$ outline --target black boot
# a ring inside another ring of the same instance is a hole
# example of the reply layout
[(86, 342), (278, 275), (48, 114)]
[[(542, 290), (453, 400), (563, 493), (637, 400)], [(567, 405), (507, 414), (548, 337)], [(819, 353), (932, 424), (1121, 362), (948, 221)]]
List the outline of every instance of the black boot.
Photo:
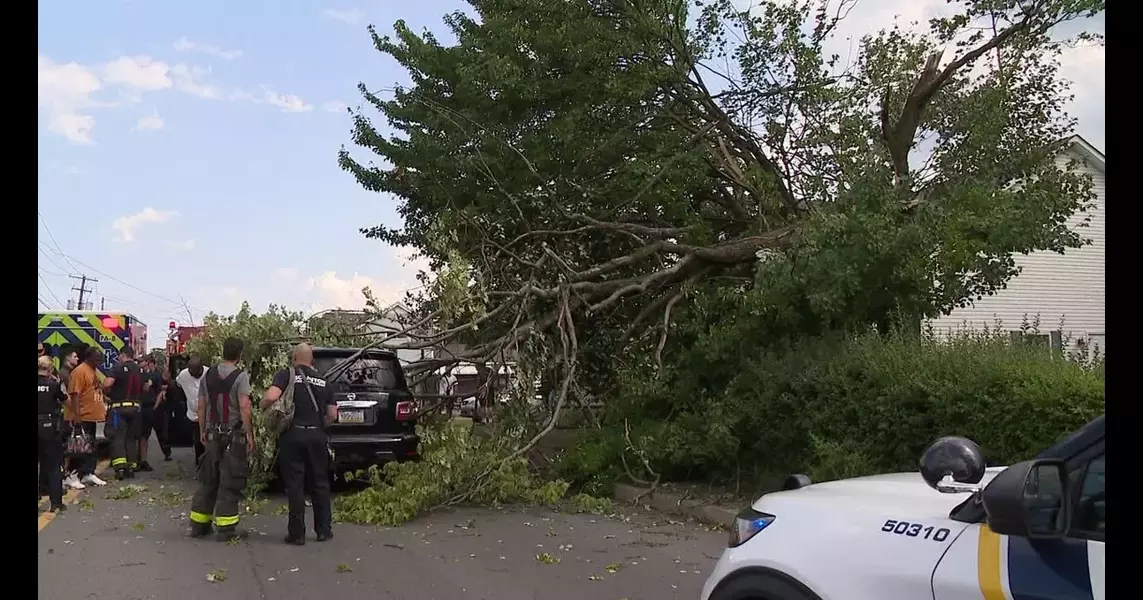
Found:
[(134, 476), (134, 472), (129, 468), (119, 468), (115, 470), (117, 480), (123, 480), (132, 479)]
[(188, 535), (192, 538), (201, 538), (206, 536), (212, 532), (212, 525), (209, 523), (196, 523), (192, 522)]
[(331, 540), (333, 536), (332, 532), (328, 532), (324, 533), (316, 533), (316, 540), (319, 542), (325, 542)]
[(286, 534), (286, 543), (291, 544), (295, 546), (306, 546), (306, 540), (305, 536), (295, 537), (289, 534)]
[(137, 471), (144, 472), (151, 472), (155, 469), (146, 461), (142, 461), (138, 466)]
[(63, 512), (67, 510), (66, 505), (62, 504), (54, 504), (48, 509), (52, 512)]
[(246, 538), (249, 534), (244, 530), (240, 529), (236, 526), (228, 526), (224, 527), (216, 527), (216, 540), (222, 542), (229, 542), (233, 540), (241, 540)]

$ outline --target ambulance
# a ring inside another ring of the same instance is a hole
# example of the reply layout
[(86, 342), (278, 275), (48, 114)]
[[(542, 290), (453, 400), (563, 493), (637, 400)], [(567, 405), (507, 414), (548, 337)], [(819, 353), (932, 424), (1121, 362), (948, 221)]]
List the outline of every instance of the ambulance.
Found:
[(147, 326), (133, 315), (124, 313), (62, 312), (38, 313), (38, 339), (53, 358), (58, 369), (60, 358), (70, 351), (92, 346), (101, 348), (105, 356), (100, 370), (105, 374), (114, 366), (122, 349), (129, 345), (139, 354), (147, 352)]

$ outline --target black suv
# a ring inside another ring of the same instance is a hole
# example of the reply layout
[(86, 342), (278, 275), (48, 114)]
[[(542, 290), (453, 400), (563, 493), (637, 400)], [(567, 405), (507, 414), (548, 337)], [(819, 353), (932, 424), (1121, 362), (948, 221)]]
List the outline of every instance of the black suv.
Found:
[[(365, 468), (369, 466), (395, 460), (412, 460), (417, 458), (419, 441), (416, 431), (417, 405), (408, 387), (403, 369), (397, 357), (393, 352), (381, 349), (368, 349), (334, 380), (329, 382), (338, 408), (338, 420), (328, 430), (330, 444), (334, 452), (335, 461), (334, 466), (337, 471)], [(357, 348), (314, 348), (314, 368), (324, 375), (335, 365), (357, 353)]]

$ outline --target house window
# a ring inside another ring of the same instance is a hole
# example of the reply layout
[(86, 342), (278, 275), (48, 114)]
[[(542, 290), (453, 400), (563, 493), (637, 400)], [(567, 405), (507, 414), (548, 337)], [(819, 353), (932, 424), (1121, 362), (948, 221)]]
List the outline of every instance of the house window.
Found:
[(1029, 333), (1018, 331), (1012, 331), (1011, 336), (1013, 343), (1021, 343), (1030, 344), (1050, 349), (1057, 352), (1062, 351), (1063, 347), (1063, 336), (1061, 331), (1053, 331), (1046, 333)]

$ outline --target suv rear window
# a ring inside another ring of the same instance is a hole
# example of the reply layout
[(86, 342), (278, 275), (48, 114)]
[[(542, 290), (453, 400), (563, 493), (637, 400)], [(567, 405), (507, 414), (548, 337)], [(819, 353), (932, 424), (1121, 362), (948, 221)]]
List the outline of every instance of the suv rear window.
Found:
[[(404, 378), (396, 359), (380, 357), (364, 357), (358, 359), (333, 382), (334, 387), (357, 387), (361, 386), (378, 387), (389, 389), (401, 389), (405, 387)], [(326, 373), (335, 365), (348, 357), (315, 357), (314, 368), (321, 373)]]

